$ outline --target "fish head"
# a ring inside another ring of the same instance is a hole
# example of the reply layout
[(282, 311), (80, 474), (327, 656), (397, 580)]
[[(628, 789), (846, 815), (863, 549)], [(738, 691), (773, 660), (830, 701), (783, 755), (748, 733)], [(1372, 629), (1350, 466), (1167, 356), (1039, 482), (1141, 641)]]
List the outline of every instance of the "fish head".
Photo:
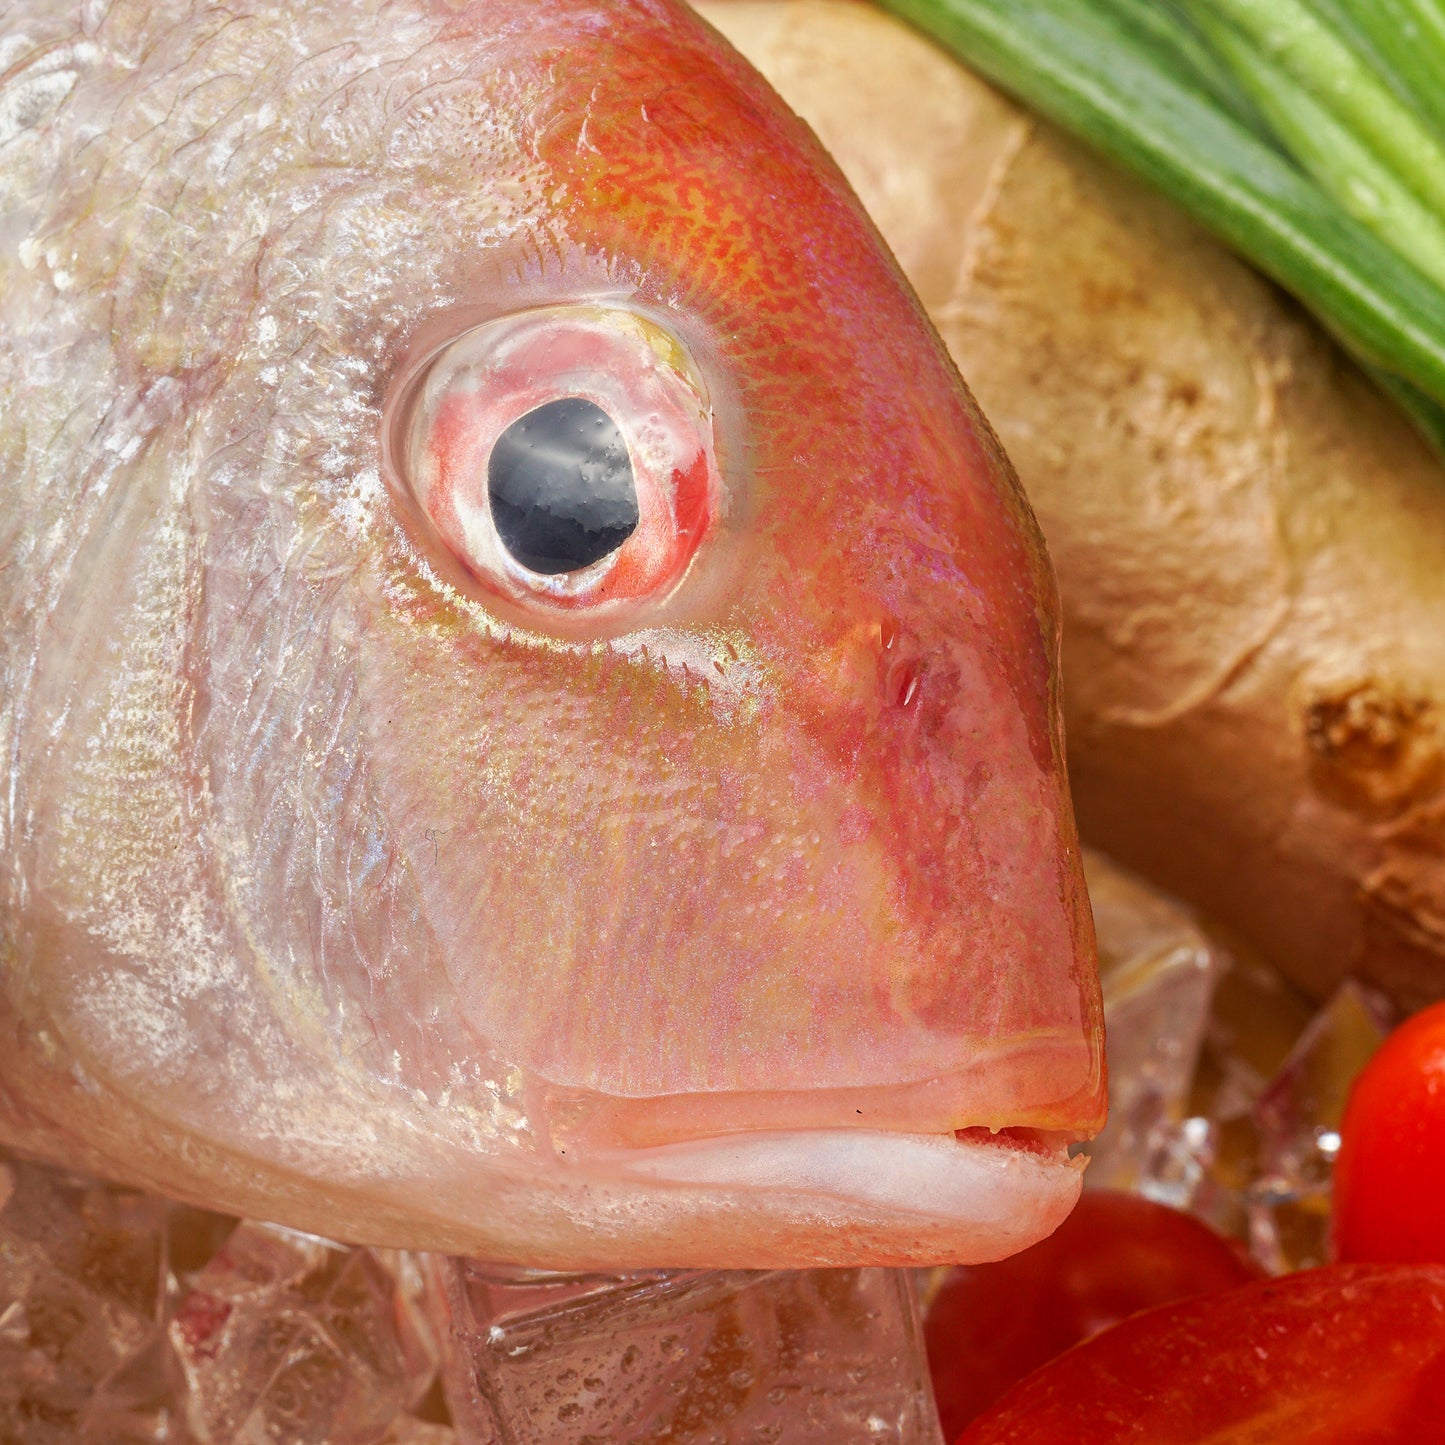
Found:
[[(805, 128), (702, 21), (657, 0), (357, 7), (254, 6), (228, 28), (177, 7), (113, 6), (64, 99), (70, 116), (109, 115), (110, 143), (61, 165), (25, 241), (27, 299), (6, 320), (33, 347), (52, 334), (56, 391), (29, 403), (60, 419), (79, 365), (109, 402), (26, 467), (63, 472), (72, 525), (24, 575), (34, 640), (12, 649), (12, 810), (4, 1130), (13, 1141), (194, 1199), (334, 1234), (555, 1267), (847, 1263), (994, 1258), (1049, 1232), (1078, 1194), (1067, 1145), (1102, 1122), (1101, 1014), (1057, 709), (1057, 601), (1038, 532), (1002, 452), (848, 187)], [(66, 135), (66, 111), (26, 141), (32, 178)]]

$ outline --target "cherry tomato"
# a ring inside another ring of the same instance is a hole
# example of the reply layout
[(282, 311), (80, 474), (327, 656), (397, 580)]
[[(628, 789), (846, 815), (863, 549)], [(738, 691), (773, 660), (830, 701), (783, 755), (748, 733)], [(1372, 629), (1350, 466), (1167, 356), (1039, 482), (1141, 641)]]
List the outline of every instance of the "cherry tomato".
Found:
[(936, 1296), (923, 1326), (931, 1374), (946, 1439), (952, 1439), (964, 1425), (1024, 1375), (1076, 1343), (1145, 1308), (1207, 1292), (1228, 1289), (1259, 1277), (1261, 1271), (1206, 1225), (1190, 1216), (1133, 1194), (1087, 1190), (1072, 1215), (1052, 1237), (1004, 1261), (952, 1270)]
[(1445, 1263), (1445, 1004), (1436, 1004), (1404, 1022), (1386, 1040), (1354, 1083), (1341, 1123), (1341, 1145), (1334, 1172), (1333, 1229), (1335, 1257), (1341, 1260)]
[(1421, 1266), (1332, 1265), (1160, 1307), (1129, 1319), (1054, 1360), (1019, 1383), (959, 1437), (956, 1445), (1106, 1445), (1139, 1442), (1161, 1445), (1359, 1445), (1371, 1442), (1434, 1442), (1445, 1438), (1445, 1268)]

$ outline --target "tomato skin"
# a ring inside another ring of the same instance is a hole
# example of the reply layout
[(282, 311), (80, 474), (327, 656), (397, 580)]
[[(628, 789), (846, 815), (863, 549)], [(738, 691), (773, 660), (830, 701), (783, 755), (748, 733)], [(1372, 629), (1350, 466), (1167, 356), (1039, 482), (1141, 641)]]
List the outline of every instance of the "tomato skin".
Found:
[(1342, 1261), (1445, 1263), (1445, 1006), (1442, 1002), (1412, 1017), (1391, 1033), (1355, 1081), (1341, 1123), (1341, 1145), (1334, 1169), (1332, 1231), (1335, 1258)]
[(1202, 1293), (1227, 1289), (1260, 1277), (1262, 1270), (1199, 1220), (1131, 1193), (1087, 1189), (1071, 1216), (1051, 1237), (1006, 1260), (951, 1270), (928, 1312), (923, 1331), (945, 1439), (950, 1439), (1020, 1378), (1075, 1344), (1141, 1310)]
[(1440, 1441), (1445, 1430), (1445, 1270), (1437, 1266), (1331, 1265), (1179, 1302), (1134, 1316), (1077, 1347), (1021, 1381), (959, 1437), (955, 1445), (1248, 1445), (1352, 1445)]

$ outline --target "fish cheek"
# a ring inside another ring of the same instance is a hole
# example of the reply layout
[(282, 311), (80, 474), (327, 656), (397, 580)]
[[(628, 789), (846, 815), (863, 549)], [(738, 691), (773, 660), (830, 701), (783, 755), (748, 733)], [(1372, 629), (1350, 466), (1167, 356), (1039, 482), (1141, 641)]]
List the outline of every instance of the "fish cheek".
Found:
[[(1050, 633), (1019, 577), (1028, 578), (1026, 537), (969, 429), (950, 378), (919, 368), (907, 397), (895, 397), (885, 378), (844, 372), (855, 404), (826, 427), (801, 407), (776, 407), (757, 496), (758, 562), (745, 577), (737, 605), (751, 617), (754, 642), (785, 674), (798, 726), (851, 806), (844, 828), (868, 828), (897, 918), (887, 957), (859, 952), (853, 966), (888, 981), (882, 995), (900, 1040), (889, 1054), (897, 1080), (984, 1070), (1003, 1053), (1034, 1050), (1033, 1079), (1022, 1081), (1013, 1108), (1035, 1107), (1041, 1127), (1063, 1127), (1076, 1112), (1092, 1118), (1100, 1088), (1097, 990), (1090, 975), (1091, 931), (1069, 844), (1074, 837), (1068, 801), (1055, 767), (1056, 718), (1037, 679), (1047, 675)], [(773, 394), (792, 395), (793, 378), (783, 376)]]
[(570, 651), (472, 635), (393, 616), (379, 620), (367, 638), (364, 689), (391, 724), (372, 739), (383, 803), (411, 847), (432, 924), (449, 952), (447, 965), (463, 1011), (503, 1057), (552, 1082), (623, 1096), (815, 1085), (819, 1071), (869, 1072), (852, 1020), (874, 1033), (895, 1027), (885, 987), (871, 968), (840, 969), (840, 959), (877, 955), (879, 942), (898, 932), (888, 877), (869, 837), (838, 843), (849, 802), (775, 714), (721, 718), (704, 688), (675, 669), (608, 650)]

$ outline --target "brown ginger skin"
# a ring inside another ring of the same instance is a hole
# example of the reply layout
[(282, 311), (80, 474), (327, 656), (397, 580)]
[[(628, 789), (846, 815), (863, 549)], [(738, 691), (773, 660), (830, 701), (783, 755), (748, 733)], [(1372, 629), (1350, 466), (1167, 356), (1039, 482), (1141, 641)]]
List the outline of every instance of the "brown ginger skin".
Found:
[(846, 0), (726, 0), (700, 7), (760, 68), (830, 147), (895, 251), (1017, 467), (1046, 534), (1064, 597), (1065, 700), (1072, 784), (1084, 835), (1239, 932), (1316, 996), (1356, 973), (1411, 1007), (1445, 995), (1445, 470), (1407, 423), (1295, 304), (1172, 206), (1024, 112), (889, 16)]

